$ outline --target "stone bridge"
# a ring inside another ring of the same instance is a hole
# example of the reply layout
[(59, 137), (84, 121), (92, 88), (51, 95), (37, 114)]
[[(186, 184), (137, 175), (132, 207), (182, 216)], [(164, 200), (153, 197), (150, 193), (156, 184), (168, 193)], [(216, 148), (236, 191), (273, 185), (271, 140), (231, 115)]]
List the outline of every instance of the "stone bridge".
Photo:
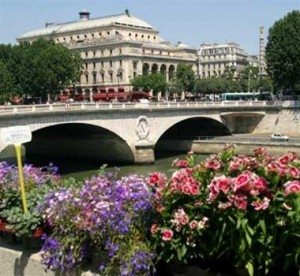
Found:
[[(33, 155), (80, 157), (105, 160), (129, 161), (139, 163), (154, 162), (154, 150), (159, 149), (188, 150), (192, 141), (206, 137), (228, 135), (232, 133), (260, 133), (283, 132), (289, 134), (300, 134), (300, 112), (299, 105), (294, 103), (287, 104), (270, 102), (217, 102), (194, 103), (141, 103), (131, 104), (127, 103), (103, 104), (94, 103), (82, 104), (62, 104), (27, 106), (0, 107), (0, 129), (16, 125), (29, 125), (34, 137), (30, 143), (25, 144), (26, 154)], [(5, 153), (7, 149), (0, 141), (0, 155)]]

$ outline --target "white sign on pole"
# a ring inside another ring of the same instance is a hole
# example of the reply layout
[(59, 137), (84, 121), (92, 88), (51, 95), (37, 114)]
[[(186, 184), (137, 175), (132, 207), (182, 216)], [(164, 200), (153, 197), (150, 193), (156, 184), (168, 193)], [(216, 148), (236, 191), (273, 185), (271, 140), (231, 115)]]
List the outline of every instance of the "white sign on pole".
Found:
[(32, 138), (31, 130), (30, 130), (29, 126), (12, 126), (14, 127), (9, 127), (1, 129), (1, 140), (2, 140), (4, 144), (8, 145), (13, 144), (20, 144), (28, 142), (30, 142)]

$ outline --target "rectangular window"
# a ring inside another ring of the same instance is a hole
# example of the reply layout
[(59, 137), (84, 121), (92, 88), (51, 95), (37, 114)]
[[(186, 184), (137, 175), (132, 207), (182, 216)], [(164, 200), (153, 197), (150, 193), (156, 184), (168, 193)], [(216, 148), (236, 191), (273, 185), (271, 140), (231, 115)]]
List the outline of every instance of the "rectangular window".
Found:
[(97, 80), (97, 76), (95, 72), (93, 75), (93, 84), (96, 84)]
[(122, 49), (120, 47), (119, 52), (119, 54), (122, 54)]
[(85, 63), (85, 69), (88, 70), (88, 63)]
[(101, 66), (104, 67), (104, 61), (101, 61)]
[(133, 72), (133, 76), (134, 78), (138, 75), (137, 74), (136, 72)]
[(137, 62), (133, 62), (133, 69), (137, 69)]
[(94, 61), (93, 63), (93, 67), (95, 70), (96, 66), (96, 63)]
[(121, 71), (119, 74), (119, 80), (122, 81), (123, 81), (123, 73)]
[(110, 82), (113, 82), (113, 73), (109, 73), (110, 77)]
[(103, 84), (104, 82), (104, 73), (101, 73), (101, 80)]
[(86, 79), (86, 83), (90, 82), (89, 81), (88, 74), (85, 75)]
[(112, 61), (110, 61), (110, 67), (112, 67)]
[(120, 67), (122, 67), (122, 60), (120, 60), (119, 63)]

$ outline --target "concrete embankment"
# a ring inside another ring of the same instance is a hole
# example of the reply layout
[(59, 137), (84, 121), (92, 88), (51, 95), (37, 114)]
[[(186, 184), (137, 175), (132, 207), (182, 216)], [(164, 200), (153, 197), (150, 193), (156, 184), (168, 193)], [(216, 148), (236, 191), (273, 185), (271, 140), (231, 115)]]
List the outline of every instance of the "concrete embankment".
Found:
[(92, 276), (101, 275), (94, 272), (88, 270), (86, 271), (65, 273), (56, 271), (46, 270), (44, 266), (41, 263), (41, 255), (37, 251), (39, 250), (35, 249), (26, 248), (28, 244), (25, 246), (21, 244), (10, 243), (0, 238), (0, 248), (1, 264), (0, 275), (3, 276), (66, 276)]
[(236, 145), (236, 149), (238, 154), (247, 154), (252, 155), (255, 148), (262, 147), (266, 148), (271, 154), (277, 155), (281, 155), (289, 151), (296, 152), (300, 157), (300, 143), (288, 142), (267, 142), (259, 141), (261, 142), (251, 141), (237, 141), (233, 139), (225, 139), (223, 140), (213, 140), (215, 139), (207, 140), (193, 140), (195, 141), (187, 140), (167, 140), (161, 141), (156, 149), (160, 151), (181, 152), (185, 152), (192, 151), (199, 154), (215, 154), (219, 153), (223, 149), (226, 144)]
[(300, 143), (279, 142), (275, 143), (265, 142), (259, 142), (237, 141), (220, 141), (206, 140), (204, 141), (194, 141), (192, 145), (191, 150), (197, 153), (219, 153), (224, 147), (225, 143), (236, 145), (236, 149), (239, 154), (247, 154), (252, 155), (255, 148), (262, 147), (266, 148), (271, 154), (277, 155), (281, 155), (289, 151), (296, 152), (300, 157)]

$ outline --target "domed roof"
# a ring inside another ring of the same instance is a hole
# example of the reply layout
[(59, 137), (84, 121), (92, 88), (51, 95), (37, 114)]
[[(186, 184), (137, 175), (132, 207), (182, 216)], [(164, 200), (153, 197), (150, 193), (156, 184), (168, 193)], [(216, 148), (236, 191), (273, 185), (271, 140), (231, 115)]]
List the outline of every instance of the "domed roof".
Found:
[(178, 48), (185, 49), (189, 49), (192, 48), (188, 45), (181, 42), (178, 42), (177, 45)]
[(106, 26), (113, 24), (140, 28), (152, 30), (156, 30), (152, 26), (143, 20), (131, 15), (130, 15), (127, 10), (124, 14), (120, 14), (91, 19), (68, 22), (60, 24), (49, 24), (48, 27), (43, 28), (31, 31), (26, 33), (19, 37), (20, 39), (25, 38), (29, 38), (39, 36), (45, 36), (54, 34), (58, 34), (68, 32), (86, 30), (99, 27)]

